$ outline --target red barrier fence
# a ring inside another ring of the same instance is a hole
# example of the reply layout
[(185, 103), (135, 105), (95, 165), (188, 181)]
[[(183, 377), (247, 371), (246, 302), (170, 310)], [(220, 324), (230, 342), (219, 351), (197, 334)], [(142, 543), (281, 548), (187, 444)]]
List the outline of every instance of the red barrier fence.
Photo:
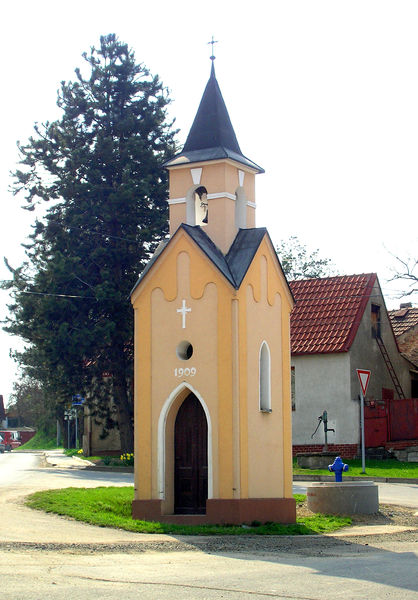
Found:
[(418, 398), (401, 399), (387, 398), (379, 402), (366, 403), (365, 410), (365, 443), (366, 447), (373, 447), (384, 446), (387, 442), (405, 440), (414, 440), (418, 439)]

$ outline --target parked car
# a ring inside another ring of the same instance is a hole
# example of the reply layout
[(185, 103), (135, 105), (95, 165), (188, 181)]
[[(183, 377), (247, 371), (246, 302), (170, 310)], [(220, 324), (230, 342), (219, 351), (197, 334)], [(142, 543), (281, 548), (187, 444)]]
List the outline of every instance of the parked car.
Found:
[(0, 453), (4, 453), (5, 451), (5, 445), (2, 437), (0, 434)]
[(19, 447), (21, 444), (21, 442), (19, 438), (19, 432), (15, 431), (8, 431), (2, 430), (1, 432), (0, 430), (0, 435), (3, 439), (3, 444), (5, 445), (5, 449), (6, 451), (10, 451), (15, 448)]

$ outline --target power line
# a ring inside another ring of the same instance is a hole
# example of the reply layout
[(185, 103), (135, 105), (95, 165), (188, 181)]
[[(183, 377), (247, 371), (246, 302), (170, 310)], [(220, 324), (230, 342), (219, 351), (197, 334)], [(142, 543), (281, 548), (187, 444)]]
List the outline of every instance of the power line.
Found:
[(66, 298), (89, 299), (93, 299), (97, 300), (97, 298), (93, 296), (69, 295), (71, 294), (61, 294), (53, 293), (39, 292), (24, 290), (12, 290), (12, 293), (21, 293), (30, 295), (49, 296), (62, 298)]
[[(133, 244), (133, 243), (137, 243), (137, 240), (132, 238), (127, 238), (116, 236), (106, 233), (95, 231), (88, 228), (83, 227), (80, 225), (73, 225), (69, 226), (62, 223), (58, 221), (51, 220), (46, 217), (47, 223), (58, 225), (62, 227), (68, 227), (68, 229), (78, 229), (83, 233), (101, 236), (101, 237), (118, 240), (118, 241), (122, 241)], [(45, 223), (41, 224), (46, 227)]]

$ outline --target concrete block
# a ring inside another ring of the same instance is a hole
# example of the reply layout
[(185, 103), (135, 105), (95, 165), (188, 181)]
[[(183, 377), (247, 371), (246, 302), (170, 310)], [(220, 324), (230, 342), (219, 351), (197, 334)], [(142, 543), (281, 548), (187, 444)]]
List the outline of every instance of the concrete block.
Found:
[(320, 482), (310, 485), (307, 490), (307, 503), (309, 510), (316, 513), (333, 514), (373, 514), (379, 511), (378, 487), (373, 481), (344, 481), (342, 482)]
[(297, 463), (300, 468), (315, 469), (328, 469), (328, 465), (332, 464), (334, 461), (336, 456), (335, 452), (322, 452), (318, 453), (299, 453), (296, 455)]

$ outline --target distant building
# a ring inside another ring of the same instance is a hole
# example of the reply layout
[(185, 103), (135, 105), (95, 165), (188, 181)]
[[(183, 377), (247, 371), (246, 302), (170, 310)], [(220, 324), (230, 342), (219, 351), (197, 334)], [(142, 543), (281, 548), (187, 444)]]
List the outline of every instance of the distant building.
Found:
[(418, 399), (418, 308), (414, 308), (411, 303), (402, 303), (399, 310), (393, 310), (389, 311), (389, 315), (394, 333), (398, 343), (399, 349), (403, 356), (411, 363), (410, 367), (411, 381), (411, 396)]

